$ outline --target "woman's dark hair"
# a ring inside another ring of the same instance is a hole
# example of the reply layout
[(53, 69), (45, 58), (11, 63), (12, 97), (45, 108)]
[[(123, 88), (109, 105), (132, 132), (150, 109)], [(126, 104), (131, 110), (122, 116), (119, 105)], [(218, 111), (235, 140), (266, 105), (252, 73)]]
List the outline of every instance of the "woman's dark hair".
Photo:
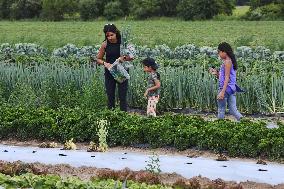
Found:
[(120, 45), (121, 41), (121, 36), (120, 32), (114, 24), (106, 24), (104, 27), (103, 31), (105, 35), (105, 41), (109, 41), (107, 39), (106, 33), (107, 35), (107, 32), (111, 32), (116, 34), (117, 40)]
[(231, 58), (234, 70), (238, 70), (236, 69), (238, 68), (236, 58), (232, 48), (228, 43), (224, 42), (220, 43), (218, 46), (218, 50), (223, 52), (227, 52), (225, 53)]
[[(142, 64), (145, 66), (150, 67), (154, 70), (156, 71), (157, 70), (159, 66), (153, 58), (148, 58), (150, 57), (146, 58), (143, 60), (142, 59)], [(157, 71), (157, 76), (160, 81), (160, 75)]]

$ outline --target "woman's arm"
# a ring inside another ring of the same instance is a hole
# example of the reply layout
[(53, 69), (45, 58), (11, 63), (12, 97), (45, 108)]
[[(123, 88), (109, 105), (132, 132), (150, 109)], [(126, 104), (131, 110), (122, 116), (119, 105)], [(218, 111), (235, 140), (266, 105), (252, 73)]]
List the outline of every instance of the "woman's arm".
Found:
[(229, 61), (225, 61), (225, 78), (224, 85), (222, 91), (225, 93), (226, 90), (230, 79), (230, 69), (231, 71), (232, 63)]
[(230, 76), (230, 72), (232, 65), (231, 61), (225, 61), (225, 79), (223, 87), (219, 94), (218, 93), (217, 99), (220, 100), (224, 99), (225, 93), (229, 82)]
[(97, 63), (101, 65), (103, 65), (107, 68), (108, 68), (112, 65), (111, 64), (104, 61), (103, 58), (105, 54), (106, 42), (103, 42), (101, 46), (97, 55)]

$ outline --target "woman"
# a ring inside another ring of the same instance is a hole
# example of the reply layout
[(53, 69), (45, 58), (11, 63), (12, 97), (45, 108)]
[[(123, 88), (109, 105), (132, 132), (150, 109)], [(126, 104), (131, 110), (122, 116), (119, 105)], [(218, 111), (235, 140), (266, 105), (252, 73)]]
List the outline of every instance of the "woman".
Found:
[[(97, 57), (97, 63), (103, 65), (105, 68), (105, 86), (108, 99), (108, 108), (110, 109), (114, 109), (115, 107), (115, 97), (116, 85), (118, 85), (118, 95), (120, 103), (120, 110), (125, 111), (127, 111), (127, 98), (128, 80), (127, 80), (122, 83), (118, 83), (113, 77), (107, 68), (108, 68), (118, 59), (118, 57), (121, 62), (126, 61), (130, 61), (134, 59), (127, 56), (121, 56), (120, 51), (121, 40), (121, 36), (120, 32), (114, 24), (106, 24), (104, 27), (103, 31), (105, 35), (105, 39), (100, 48)], [(105, 55), (105, 60), (104, 58)]]

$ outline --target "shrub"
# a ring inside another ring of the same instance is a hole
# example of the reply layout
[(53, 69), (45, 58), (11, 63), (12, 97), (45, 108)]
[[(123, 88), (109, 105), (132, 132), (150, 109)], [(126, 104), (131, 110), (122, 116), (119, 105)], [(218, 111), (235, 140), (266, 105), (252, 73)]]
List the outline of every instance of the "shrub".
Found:
[(77, 11), (78, 7), (76, 6), (78, 5), (77, 0), (43, 0), (42, 5), (42, 15), (43, 19), (47, 20), (58, 21), (63, 20), (64, 18), (64, 14), (72, 14)]
[(279, 4), (275, 4), (274, 3), (270, 4), (256, 8), (257, 9), (252, 9), (245, 15), (245, 19), (252, 20), (273, 20), (282, 19), (284, 18), (283, 9), (284, 6), (281, 7)]
[(179, 1), (177, 0), (176, 1), (170, 0), (160, 0), (159, 3), (160, 1), (159, 5), (161, 9), (161, 15), (164, 16), (175, 16), (177, 12), (176, 13), (176, 8)]
[(104, 16), (108, 19), (106, 20), (111, 20), (118, 19), (118, 18), (123, 16), (124, 14), (122, 10), (121, 9), (121, 3), (118, 1), (113, 1), (108, 3), (107, 3), (104, 8)]
[(14, 0), (0, 0), (0, 18), (5, 19), (9, 19), (10, 17), (10, 9), (11, 5), (16, 1)]
[(10, 18), (15, 19), (21, 19), (30, 18), (39, 17), (42, 8), (41, 4), (41, 0), (18, 0), (11, 5), (10, 10)]
[(214, 16), (221, 13), (228, 14), (232, 14), (232, 10), (234, 7), (233, 1), (229, 0), (230, 1), (218, 0), (209, 1), (205, 0), (181, 0), (177, 6), (177, 8), (178, 16), (181, 17), (186, 20), (195, 20), (206, 19), (210, 19)]
[(131, 13), (135, 18), (139, 19), (143, 19), (155, 16), (158, 16), (162, 14), (160, 12), (161, 8), (158, 0), (143, 0), (142, 2), (138, 0), (133, 0), (131, 6), (132, 7), (131, 10), (132, 10)]
[(79, 10), (82, 21), (83, 20), (93, 19), (98, 17), (99, 15), (100, 17), (100, 7), (98, 6), (98, 2), (95, 0), (80, 0), (79, 5)]
[(257, 8), (258, 7), (259, 7), (273, 3), (277, 3), (279, 1), (277, 0), (251, 0), (250, 2), (250, 6), (252, 10)]

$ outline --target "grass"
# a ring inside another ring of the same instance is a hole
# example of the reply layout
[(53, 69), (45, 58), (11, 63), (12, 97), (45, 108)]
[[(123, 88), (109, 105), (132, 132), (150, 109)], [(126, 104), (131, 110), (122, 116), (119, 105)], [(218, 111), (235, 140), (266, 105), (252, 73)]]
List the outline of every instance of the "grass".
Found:
[(233, 15), (234, 16), (239, 16), (237, 17), (243, 16), (248, 12), (250, 7), (248, 6), (237, 6), (235, 10), (234, 8)]
[[(231, 43), (234, 47), (244, 45), (255, 46), (262, 45), (274, 50), (284, 50), (284, 21), (264, 21), (260, 22), (256, 21), (196, 21), (192, 22), (175, 19), (164, 19), (159, 20), (133, 21), (121, 20), (114, 22), (120, 29), (124, 26), (131, 26), (135, 44), (153, 46), (160, 44), (166, 44), (173, 48), (179, 45), (192, 43), (201, 46), (215, 46), (224, 41)], [(60, 47), (68, 43), (72, 43), (79, 46), (86, 45), (94, 45), (101, 44), (104, 39), (102, 29), (106, 21), (80, 22), (76, 22), (72, 21), (68, 22), (51, 22), (29, 21), (19, 21), (15, 22), (5, 21), (0, 21), (0, 43), (11, 43), (28, 42), (40, 44), (50, 49)]]

